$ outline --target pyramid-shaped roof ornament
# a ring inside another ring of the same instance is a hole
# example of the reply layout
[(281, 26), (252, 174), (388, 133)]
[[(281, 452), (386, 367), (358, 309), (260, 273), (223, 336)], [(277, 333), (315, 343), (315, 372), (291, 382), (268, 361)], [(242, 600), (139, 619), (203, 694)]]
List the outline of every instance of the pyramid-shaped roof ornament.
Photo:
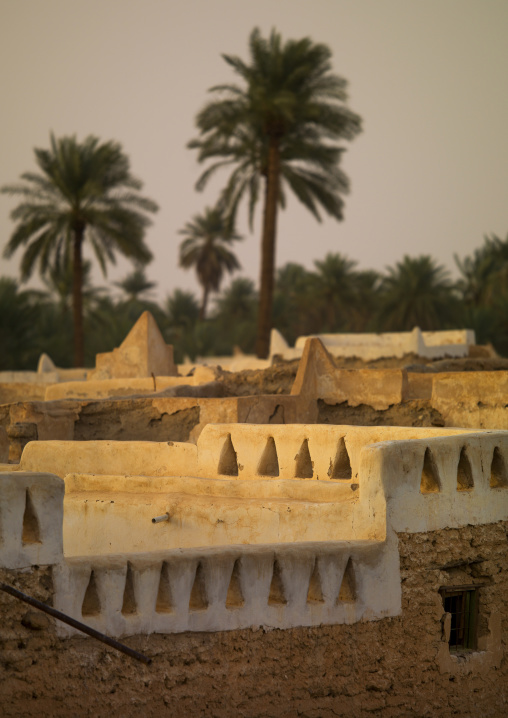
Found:
[(155, 376), (174, 376), (178, 373), (173, 360), (173, 347), (166, 344), (154, 318), (149, 311), (144, 311), (120, 346), (111, 352), (96, 355), (96, 371), (92, 373), (94, 378), (131, 378)]

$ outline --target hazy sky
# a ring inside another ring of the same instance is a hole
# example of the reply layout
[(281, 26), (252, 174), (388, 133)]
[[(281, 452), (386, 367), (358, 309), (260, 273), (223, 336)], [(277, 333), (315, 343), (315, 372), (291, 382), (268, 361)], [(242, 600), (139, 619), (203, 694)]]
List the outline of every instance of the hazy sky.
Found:
[[(363, 118), (364, 132), (348, 145), (343, 164), (352, 184), (342, 223), (326, 218), (320, 225), (292, 199), (278, 221), (277, 266), (293, 260), (310, 268), (328, 252), (344, 252), (362, 268), (384, 269), (404, 256), (428, 253), (453, 270), (453, 255), (465, 256), (483, 243), (483, 234), (508, 234), (508, 0), (201, 0), (0, 0), (0, 63), (2, 67), (0, 185), (16, 181), (22, 172), (35, 169), (33, 147), (48, 147), (50, 130), (58, 136), (75, 133), (80, 140), (89, 134), (119, 141), (131, 159), (133, 173), (145, 182), (144, 193), (161, 205), (146, 238), (156, 258), (147, 268), (149, 278), (158, 283), (157, 295), (161, 299), (177, 287), (199, 291), (193, 272), (178, 269), (179, 229), (195, 214), (214, 202), (226, 176), (220, 176), (204, 195), (193, 190), (200, 168), (186, 144), (195, 134), (194, 119), (212, 85), (233, 80), (233, 73), (220, 56), (223, 52), (247, 57), (247, 38), (255, 25), (266, 35), (274, 27), (286, 38), (310, 37), (332, 49), (334, 71), (349, 81), (349, 106)], [(245, 274), (258, 280), (260, 217), (258, 209), (254, 235), (248, 234), (245, 211), (241, 212), (239, 228), (246, 238), (237, 251)], [(3, 248), (13, 230), (8, 215), (16, 200), (2, 195), (0, 199), (0, 244)], [(132, 266), (123, 260), (107, 272), (109, 281), (124, 277)], [(1, 258), (1, 274), (17, 275), (19, 255), (8, 262)], [(97, 268), (95, 283), (106, 284)]]

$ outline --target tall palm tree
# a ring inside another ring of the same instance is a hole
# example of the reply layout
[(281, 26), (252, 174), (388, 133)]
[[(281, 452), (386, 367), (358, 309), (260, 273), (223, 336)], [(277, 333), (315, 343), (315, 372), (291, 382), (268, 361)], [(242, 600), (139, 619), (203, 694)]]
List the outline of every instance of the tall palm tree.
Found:
[[(47, 291), (41, 294), (43, 312), (40, 320), (41, 352), (48, 353), (58, 366), (68, 367), (73, 365), (73, 286), (74, 276), (72, 260), (70, 254), (65, 261), (58, 261), (50, 265), (46, 273), (41, 277)], [(90, 359), (90, 333), (87, 326), (92, 316), (99, 308), (106, 292), (104, 288), (93, 286), (91, 282), (92, 264), (90, 260), (84, 260), (82, 264), (82, 300), (84, 332), (86, 339), (87, 354), (84, 359)], [(96, 352), (91, 357), (92, 362)]]
[(41, 173), (27, 172), (20, 176), (24, 183), (1, 187), (2, 192), (21, 196), (21, 202), (10, 215), (17, 225), (3, 253), (9, 258), (20, 246), (26, 246), (21, 263), (21, 278), (28, 279), (38, 261), (40, 272), (44, 275), (52, 264), (72, 259), (73, 279), (74, 354), (76, 365), (82, 365), (84, 354), (82, 293), (83, 273), (83, 242), (89, 241), (105, 275), (107, 260), (114, 262), (116, 251), (139, 263), (147, 263), (153, 257), (144, 242), (145, 229), (150, 223), (148, 213), (157, 211), (157, 205), (151, 200), (139, 195), (143, 183), (131, 175), (129, 160), (118, 143), (111, 141), (101, 144), (98, 138), (90, 136), (80, 143), (73, 136), (56, 139), (51, 133), (49, 150), (35, 149), (36, 161)]
[(241, 239), (235, 231), (232, 223), (226, 220), (222, 208), (206, 208), (203, 214), (197, 214), (178, 232), (185, 237), (180, 246), (180, 266), (184, 268), (194, 267), (203, 290), (203, 295), (200, 313), (200, 321), (205, 318), (208, 299), (210, 292), (219, 290), (225, 271), (231, 273), (240, 267), (238, 260), (229, 247), (232, 243)]
[(417, 326), (423, 330), (435, 330), (452, 326), (458, 315), (459, 304), (454, 286), (450, 280), (448, 271), (442, 266), (437, 264), (433, 258), (427, 255), (412, 258), (406, 255), (394, 268), (388, 268), (388, 274), (383, 280), (380, 295), (380, 317), (385, 329), (399, 331), (410, 330)]
[(253, 213), (259, 197), (261, 181), (264, 180), (264, 202), (261, 244), (260, 301), (258, 317), (257, 356), (264, 357), (268, 355), (274, 277), (277, 210), (285, 205), (285, 186), (289, 188), (306, 207), (320, 220), (320, 209), (337, 219), (342, 219), (343, 205), (342, 195), (348, 191), (348, 179), (339, 167), (343, 149), (335, 143), (341, 139), (353, 139), (360, 130), (360, 117), (344, 107), (346, 82), (338, 76), (331, 73), (331, 52), (327, 46), (313, 43), (309, 38), (283, 43), (279, 34), (273, 30), (268, 39), (264, 39), (257, 28), (250, 33), (250, 65), (235, 56), (223, 55), (225, 60), (241, 78), (243, 86), (227, 84), (211, 88), (215, 98), (202, 109), (195, 120), (201, 135), (187, 146), (197, 149), (199, 162), (214, 160), (197, 181), (197, 188), (201, 189), (218, 169), (230, 167), (232, 172), (220, 199), (233, 218), (243, 195), (249, 195), (249, 220), (252, 228)]
[[(56, 300), (62, 314), (70, 314), (72, 307), (73, 285), (73, 274), (72, 257), (66, 263), (58, 262), (49, 266), (47, 272), (42, 276), (42, 280), (48, 291), (46, 296), (51, 300)], [(82, 263), (82, 297), (83, 307), (86, 315), (87, 307), (93, 306), (93, 303), (105, 292), (104, 288), (96, 287), (92, 285), (92, 264), (90, 260), (84, 260)]]

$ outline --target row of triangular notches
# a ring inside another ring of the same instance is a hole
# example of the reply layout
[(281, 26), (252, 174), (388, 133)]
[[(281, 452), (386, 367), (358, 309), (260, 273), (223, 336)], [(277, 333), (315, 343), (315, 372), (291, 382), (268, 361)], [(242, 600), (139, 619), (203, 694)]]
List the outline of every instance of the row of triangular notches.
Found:
[[(438, 468), (431, 449), (428, 446), (425, 451), (422, 472), (420, 487), (421, 493), (435, 493), (441, 491), (442, 486)], [(498, 446), (494, 448), (490, 469), (490, 488), (504, 488), (508, 487), (508, 474), (505, 460)], [(474, 481), (471, 463), (466, 447), (462, 447), (457, 467), (457, 491), (469, 491), (474, 489)]]
[[(256, 475), (264, 477), (276, 477), (280, 475), (277, 447), (273, 437), (269, 435), (257, 466)], [(350, 460), (344, 437), (340, 437), (334, 459), (330, 461), (330, 466), (328, 470), (329, 479), (351, 480), (352, 474)], [(230, 434), (228, 434), (220, 455), (217, 472), (219, 475), (238, 476), (239, 470), (238, 458)], [(309, 439), (305, 438), (302, 442), (298, 452), (294, 459), (294, 478), (305, 479), (314, 477), (314, 465), (309, 448)]]
[[(172, 594), (169, 563), (163, 561), (160, 577), (155, 609), (157, 613), (173, 613), (175, 605)], [(188, 612), (206, 611), (208, 603), (204, 570), (202, 564), (198, 563), (189, 599)], [(354, 603), (356, 599), (356, 584), (353, 560), (349, 557), (335, 601), (335, 605)], [(228, 588), (225, 604), (226, 609), (231, 610), (241, 608), (245, 602), (240, 579), (241, 562), (238, 558), (234, 564)], [(284, 605), (288, 603), (279, 562), (275, 560), (273, 564), (272, 576), (267, 604), (271, 606)], [(94, 571), (92, 569), (82, 605), (82, 617), (98, 615), (102, 612)], [(138, 613), (134, 589), (133, 570), (128, 562), (123, 598), (122, 615), (127, 616)], [(325, 603), (322, 588), (318, 561), (316, 559), (307, 592), (307, 604)]]

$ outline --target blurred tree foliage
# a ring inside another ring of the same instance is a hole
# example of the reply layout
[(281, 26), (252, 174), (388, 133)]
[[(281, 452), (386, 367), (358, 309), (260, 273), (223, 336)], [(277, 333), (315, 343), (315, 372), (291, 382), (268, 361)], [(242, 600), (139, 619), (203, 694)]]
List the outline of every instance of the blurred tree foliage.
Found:
[(507, 322), (508, 308), (508, 234), (504, 241), (494, 234), (484, 237), (484, 245), (475, 250), (472, 256), (468, 256), (461, 260), (455, 257), (461, 276), (456, 286), (462, 299), (462, 308), (464, 320), (467, 326), (475, 330), (477, 343), (482, 344), (491, 342), (500, 354), (508, 357), (508, 326)]
[[(297, 336), (327, 332), (373, 332), (409, 330), (418, 325), (423, 331), (454, 328), (473, 328), (479, 344), (491, 342), (501, 355), (508, 356), (508, 241), (491, 234), (472, 255), (455, 260), (461, 277), (453, 282), (447, 270), (428, 255), (405, 257), (383, 273), (357, 269), (356, 262), (341, 254), (329, 254), (310, 270), (296, 263), (289, 263), (278, 269), (274, 297), (274, 325), (292, 345)], [(250, 354), (255, 348), (258, 295), (254, 283), (245, 277), (236, 278), (218, 294), (205, 320), (200, 320), (200, 301), (193, 293), (176, 289), (160, 304), (149, 297), (155, 286), (139, 269), (116, 284), (116, 296), (108, 289), (92, 287), (89, 266), (84, 267), (84, 323), (87, 351), (84, 364), (93, 367), (96, 353), (110, 351), (121, 343), (140, 315), (147, 309), (152, 312), (167, 342), (173, 344), (176, 362), (199, 356), (231, 354), (236, 347)], [(44, 351), (61, 367), (72, 366), (71, 269), (61, 266), (46, 274), (44, 292), (21, 291), (15, 279), (0, 277), (0, 370), (36, 369), (39, 355)]]

